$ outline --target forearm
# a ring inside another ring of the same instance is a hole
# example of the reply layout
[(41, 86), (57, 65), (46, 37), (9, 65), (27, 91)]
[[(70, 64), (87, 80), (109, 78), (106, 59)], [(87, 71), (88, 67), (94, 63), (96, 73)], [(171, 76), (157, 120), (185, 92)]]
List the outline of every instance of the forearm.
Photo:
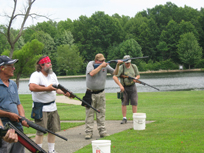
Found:
[(42, 85), (38, 85), (33, 83), (32, 82), (29, 86), (30, 91), (38, 92), (47, 91), (53, 91), (54, 88), (52, 88), (49, 86), (46, 87)]
[(101, 70), (102, 66), (102, 64), (100, 65), (95, 69), (93, 70), (89, 73), (91, 75), (89, 76), (94, 76), (95, 75)]
[(114, 76), (113, 75), (113, 80), (114, 80), (117, 85), (118, 83), (118, 86), (122, 86), (122, 85), (119, 80), (118, 77)]
[(20, 116), (25, 117), (25, 114), (24, 109), (22, 105), (23, 104), (21, 104), (17, 106), (18, 110)]
[(134, 78), (136, 79), (140, 79), (140, 75), (138, 75)]
[(3, 126), (3, 124), (0, 118), (0, 126), (4, 127)]
[(64, 94), (64, 92), (60, 89), (58, 89), (56, 90), (57, 94)]
[(118, 63), (117, 62), (116, 67), (113, 73), (115, 75), (119, 74), (118, 73), (120, 64)]
[(0, 110), (0, 117), (5, 117), (9, 118), (11, 113), (13, 112), (9, 112), (2, 110)]

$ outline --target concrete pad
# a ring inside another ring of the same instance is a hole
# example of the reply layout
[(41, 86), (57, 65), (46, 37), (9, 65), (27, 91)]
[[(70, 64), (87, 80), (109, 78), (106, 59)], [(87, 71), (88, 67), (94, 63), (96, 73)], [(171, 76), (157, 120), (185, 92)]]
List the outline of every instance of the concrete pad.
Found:
[[(93, 136), (92, 139), (86, 140), (85, 139), (85, 125), (83, 125), (65, 130), (63, 131), (57, 132), (57, 134), (62, 136), (68, 139), (68, 141), (66, 141), (58, 137), (56, 137), (55, 148), (58, 153), (73, 153), (87, 145), (92, 143), (93, 140), (97, 140), (101, 138), (100, 137), (97, 128), (96, 121), (94, 124)], [(107, 121), (105, 122), (107, 131), (110, 135), (120, 132), (121, 132), (128, 129), (133, 128), (133, 122), (132, 120), (127, 122), (127, 124), (120, 124), (121, 121), (111, 120), (112, 121)], [(43, 149), (46, 151), (48, 151), (47, 140), (47, 136), (44, 136), (43, 143)], [(153, 122), (154, 121), (146, 121), (146, 124)], [(26, 152), (24, 153), (29, 153), (29, 152), (26, 148)], [(106, 140), (110, 139), (108, 138), (110, 137), (106, 137)], [(68, 120), (67, 122), (69, 122)], [(81, 122), (80, 120), (79, 122)]]

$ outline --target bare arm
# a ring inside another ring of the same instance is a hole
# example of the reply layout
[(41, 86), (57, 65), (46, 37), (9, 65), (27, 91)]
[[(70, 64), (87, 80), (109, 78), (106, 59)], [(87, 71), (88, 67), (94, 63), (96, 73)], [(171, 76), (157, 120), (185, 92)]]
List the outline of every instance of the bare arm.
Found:
[[(138, 75), (134, 78), (136, 79), (140, 79), (140, 75)], [(136, 80), (132, 80), (136, 83), (138, 81)]]
[(97, 74), (102, 68), (107, 66), (108, 63), (104, 62), (103, 63), (99, 65), (96, 69), (92, 70), (89, 74), (91, 75), (89, 76), (93, 76)]
[(47, 87), (39, 85), (32, 83), (30, 83), (29, 86), (29, 90), (31, 91), (38, 92), (47, 91), (51, 91), (56, 90), (54, 87), (53, 88), (51, 83), (48, 87), (47, 85)]
[(16, 114), (12, 112), (8, 112), (6, 111), (0, 110), (0, 117), (6, 117), (10, 119), (11, 121), (15, 121), (19, 122), (19, 118), (21, 118)]
[(116, 65), (116, 67), (113, 73), (115, 75), (119, 74), (118, 73), (120, 64), (122, 64), (124, 62), (120, 60), (119, 59)]
[(119, 85), (121, 91), (123, 92), (124, 90), (124, 88), (120, 82), (117, 76), (113, 76), (113, 79), (116, 83), (117, 84)]
[(70, 97), (70, 93), (68, 92), (64, 93), (61, 89), (57, 89), (56, 92), (59, 94), (63, 94), (65, 96)]
[[(20, 104), (16, 107), (18, 108), (19, 116), (25, 117), (25, 112), (23, 107), (22, 104)], [(23, 126), (29, 127), (29, 126), (25, 120), (23, 120), (22, 123)]]

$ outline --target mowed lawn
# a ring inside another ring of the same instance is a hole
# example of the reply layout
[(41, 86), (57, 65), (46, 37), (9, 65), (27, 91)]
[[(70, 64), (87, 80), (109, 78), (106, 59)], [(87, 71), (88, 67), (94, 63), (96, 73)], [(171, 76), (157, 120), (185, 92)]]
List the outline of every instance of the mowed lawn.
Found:
[[(131, 129), (103, 138), (106, 139), (111, 140), (111, 153), (181, 153), (197, 153), (204, 152), (204, 90), (199, 91), (186, 91), (164, 92), (150, 92), (138, 93), (139, 98), (138, 105), (138, 113), (146, 113), (146, 121), (154, 121), (153, 123), (147, 124), (145, 130), (137, 130)], [(57, 105), (61, 120), (85, 120), (85, 108), (81, 106), (58, 103)], [(116, 98), (116, 93), (106, 93), (106, 120), (122, 120), (121, 105), (120, 100)], [(31, 95), (19, 95), (20, 99), (25, 109), (26, 117), (30, 119), (32, 99), (31, 101)], [(92, 153), (92, 147), (91, 144), (75, 152), (77, 153)], [(62, 129), (67, 129), (71, 127), (79, 125), (84, 123), (62, 123)], [(127, 117), (129, 121), (133, 119), (132, 109), (131, 106), (127, 106)], [(30, 128), (24, 128), (26, 133), (32, 133), (36, 131)], [(76, 94), (82, 98), (84, 94)]]

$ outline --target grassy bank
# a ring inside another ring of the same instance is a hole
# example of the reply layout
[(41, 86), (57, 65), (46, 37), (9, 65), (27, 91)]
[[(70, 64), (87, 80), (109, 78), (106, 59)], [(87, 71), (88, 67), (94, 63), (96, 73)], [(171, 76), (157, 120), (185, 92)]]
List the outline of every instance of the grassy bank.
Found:
[[(138, 112), (146, 113), (146, 120), (155, 122), (146, 125), (146, 129), (141, 131), (131, 129), (109, 136), (111, 137), (103, 138), (106, 139), (111, 140), (111, 153), (128, 153), (132, 152), (143, 153), (153, 153), (157, 152), (173, 153), (177, 152), (182, 153), (197, 153), (204, 152), (204, 138), (203, 140), (204, 130), (203, 126), (204, 120), (204, 91), (178, 91), (176, 92), (158, 92), (142, 93), (138, 93), (139, 99)], [(79, 106), (64, 104), (57, 104), (59, 113), (62, 120), (84, 120), (85, 116), (85, 111), (83, 107)], [(116, 94), (107, 93), (106, 95), (107, 103), (106, 120), (122, 120), (121, 110), (121, 106), (120, 101), (116, 98)], [(20, 98), (24, 107), (26, 111), (26, 117), (30, 118), (31, 104), (31, 95), (20, 95)], [(78, 153), (88, 153), (92, 152), (92, 148), (91, 144), (75, 152)], [(127, 106), (127, 116), (128, 120), (132, 120), (132, 113), (131, 106)], [(64, 129), (69, 128), (70, 124), (65, 125)], [(83, 94), (76, 94), (82, 98)]]

